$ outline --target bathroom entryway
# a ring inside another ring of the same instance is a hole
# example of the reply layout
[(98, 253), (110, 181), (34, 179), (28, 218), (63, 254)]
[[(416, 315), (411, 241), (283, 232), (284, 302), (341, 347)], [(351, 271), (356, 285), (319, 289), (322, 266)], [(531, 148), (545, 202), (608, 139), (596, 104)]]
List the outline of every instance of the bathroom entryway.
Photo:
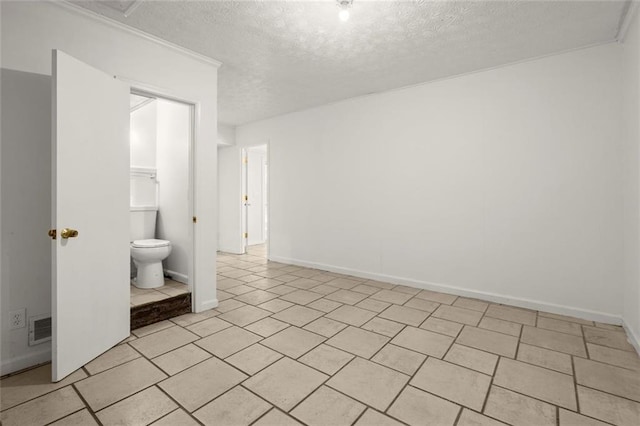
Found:
[(190, 188), (191, 172), (192, 121), (193, 117), (192, 105), (164, 98), (144, 92), (132, 91), (130, 98), (130, 154), (131, 276), (130, 297), (132, 330), (191, 311), (192, 302), (190, 285), (193, 239), (192, 230), (194, 222)]

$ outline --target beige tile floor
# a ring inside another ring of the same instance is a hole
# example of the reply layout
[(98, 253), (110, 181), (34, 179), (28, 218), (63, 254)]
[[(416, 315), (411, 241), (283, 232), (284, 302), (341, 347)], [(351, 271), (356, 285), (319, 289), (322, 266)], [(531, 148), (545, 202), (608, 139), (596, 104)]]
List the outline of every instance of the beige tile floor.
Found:
[(161, 287), (153, 289), (142, 289), (134, 286), (132, 282), (131, 287), (131, 305), (132, 307), (158, 301), (182, 294), (189, 293), (188, 285), (169, 279), (165, 279), (165, 284)]
[(300, 425), (481, 425), (640, 425), (640, 360), (619, 327), (443, 294), (266, 261), (261, 246), (242, 256), (219, 254), (218, 261), (220, 307), (209, 312), (186, 315), (136, 330), (130, 338), (58, 384), (49, 384), (50, 366), (46, 365), (2, 380), (2, 425), (116, 425)]

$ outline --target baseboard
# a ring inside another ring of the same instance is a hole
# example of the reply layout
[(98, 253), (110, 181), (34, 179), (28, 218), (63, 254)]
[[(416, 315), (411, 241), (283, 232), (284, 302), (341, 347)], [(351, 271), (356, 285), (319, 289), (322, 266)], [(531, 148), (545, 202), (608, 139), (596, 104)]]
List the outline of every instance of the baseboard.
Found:
[(215, 299), (210, 300), (203, 302), (200, 306), (196, 306), (196, 310), (195, 312), (197, 313), (205, 311), (216, 308), (219, 304), (219, 302), (217, 298)]
[(235, 254), (244, 254), (244, 247), (242, 239), (238, 233), (238, 238), (218, 238), (217, 247), (217, 251), (224, 253)]
[(621, 325), (623, 320), (620, 316), (611, 314), (541, 301), (481, 291), (439, 283), (435, 283), (400, 277), (357, 270), (330, 265), (276, 256), (269, 256), (269, 260), (281, 263), (307, 267), (363, 278), (422, 289), (441, 292), (503, 304), (551, 313), (570, 316), (587, 320), (611, 324)]
[(631, 328), (627, 322), (623, 320), (623, 321), (622, 325), (627, 335), (629, 343), (635, 348), (636, 352), (640, 355), (640, 336)]
[(29, 353), (24, 355), (8, 359), (3, 359), (0, 365), (0, 377), (9, 374), (28, 368), (51, 361), (52, 354), (50, 345), (45, 345), (46, 347), (38, 351)]
[(239, 254), (244, 254), (242, 249), (238, 250), (238, 248), (236, 247), (227, 246), (219, 245), (217, 249), (217, 250), (222, 253), (235, 254), (241, 255)]
[(177, 272), (166, 269), (163, 270), (165, 276), (169, 276), (175, 281), (177, 281), (188, 285), (189, 283), (188, 276)]

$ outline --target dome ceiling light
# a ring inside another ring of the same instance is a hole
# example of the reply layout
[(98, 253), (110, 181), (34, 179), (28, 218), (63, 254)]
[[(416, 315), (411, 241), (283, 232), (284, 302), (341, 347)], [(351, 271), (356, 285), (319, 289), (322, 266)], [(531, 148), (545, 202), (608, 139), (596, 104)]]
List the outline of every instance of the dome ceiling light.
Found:
[(338, 8), (340, 9), (339, 13), (339, 17), (341, 21), (345, 22), (349, 19), (350, 13), (349, 9), (351, 8), (353, 1), (354, 0), (336, 0), (337, 2)]

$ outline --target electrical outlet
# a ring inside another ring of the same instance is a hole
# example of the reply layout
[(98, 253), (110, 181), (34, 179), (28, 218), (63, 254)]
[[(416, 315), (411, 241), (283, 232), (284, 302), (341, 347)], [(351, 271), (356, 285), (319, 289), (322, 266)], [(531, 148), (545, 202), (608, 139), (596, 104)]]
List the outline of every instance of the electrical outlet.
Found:
[(9, 314), (9, 319), (10, 329), (19, 329), (25, 327), (26, 323), (25, 321), (26, 315), (26, 310), (27, 309), (23, 308), (18, 310), (12, 311)]

